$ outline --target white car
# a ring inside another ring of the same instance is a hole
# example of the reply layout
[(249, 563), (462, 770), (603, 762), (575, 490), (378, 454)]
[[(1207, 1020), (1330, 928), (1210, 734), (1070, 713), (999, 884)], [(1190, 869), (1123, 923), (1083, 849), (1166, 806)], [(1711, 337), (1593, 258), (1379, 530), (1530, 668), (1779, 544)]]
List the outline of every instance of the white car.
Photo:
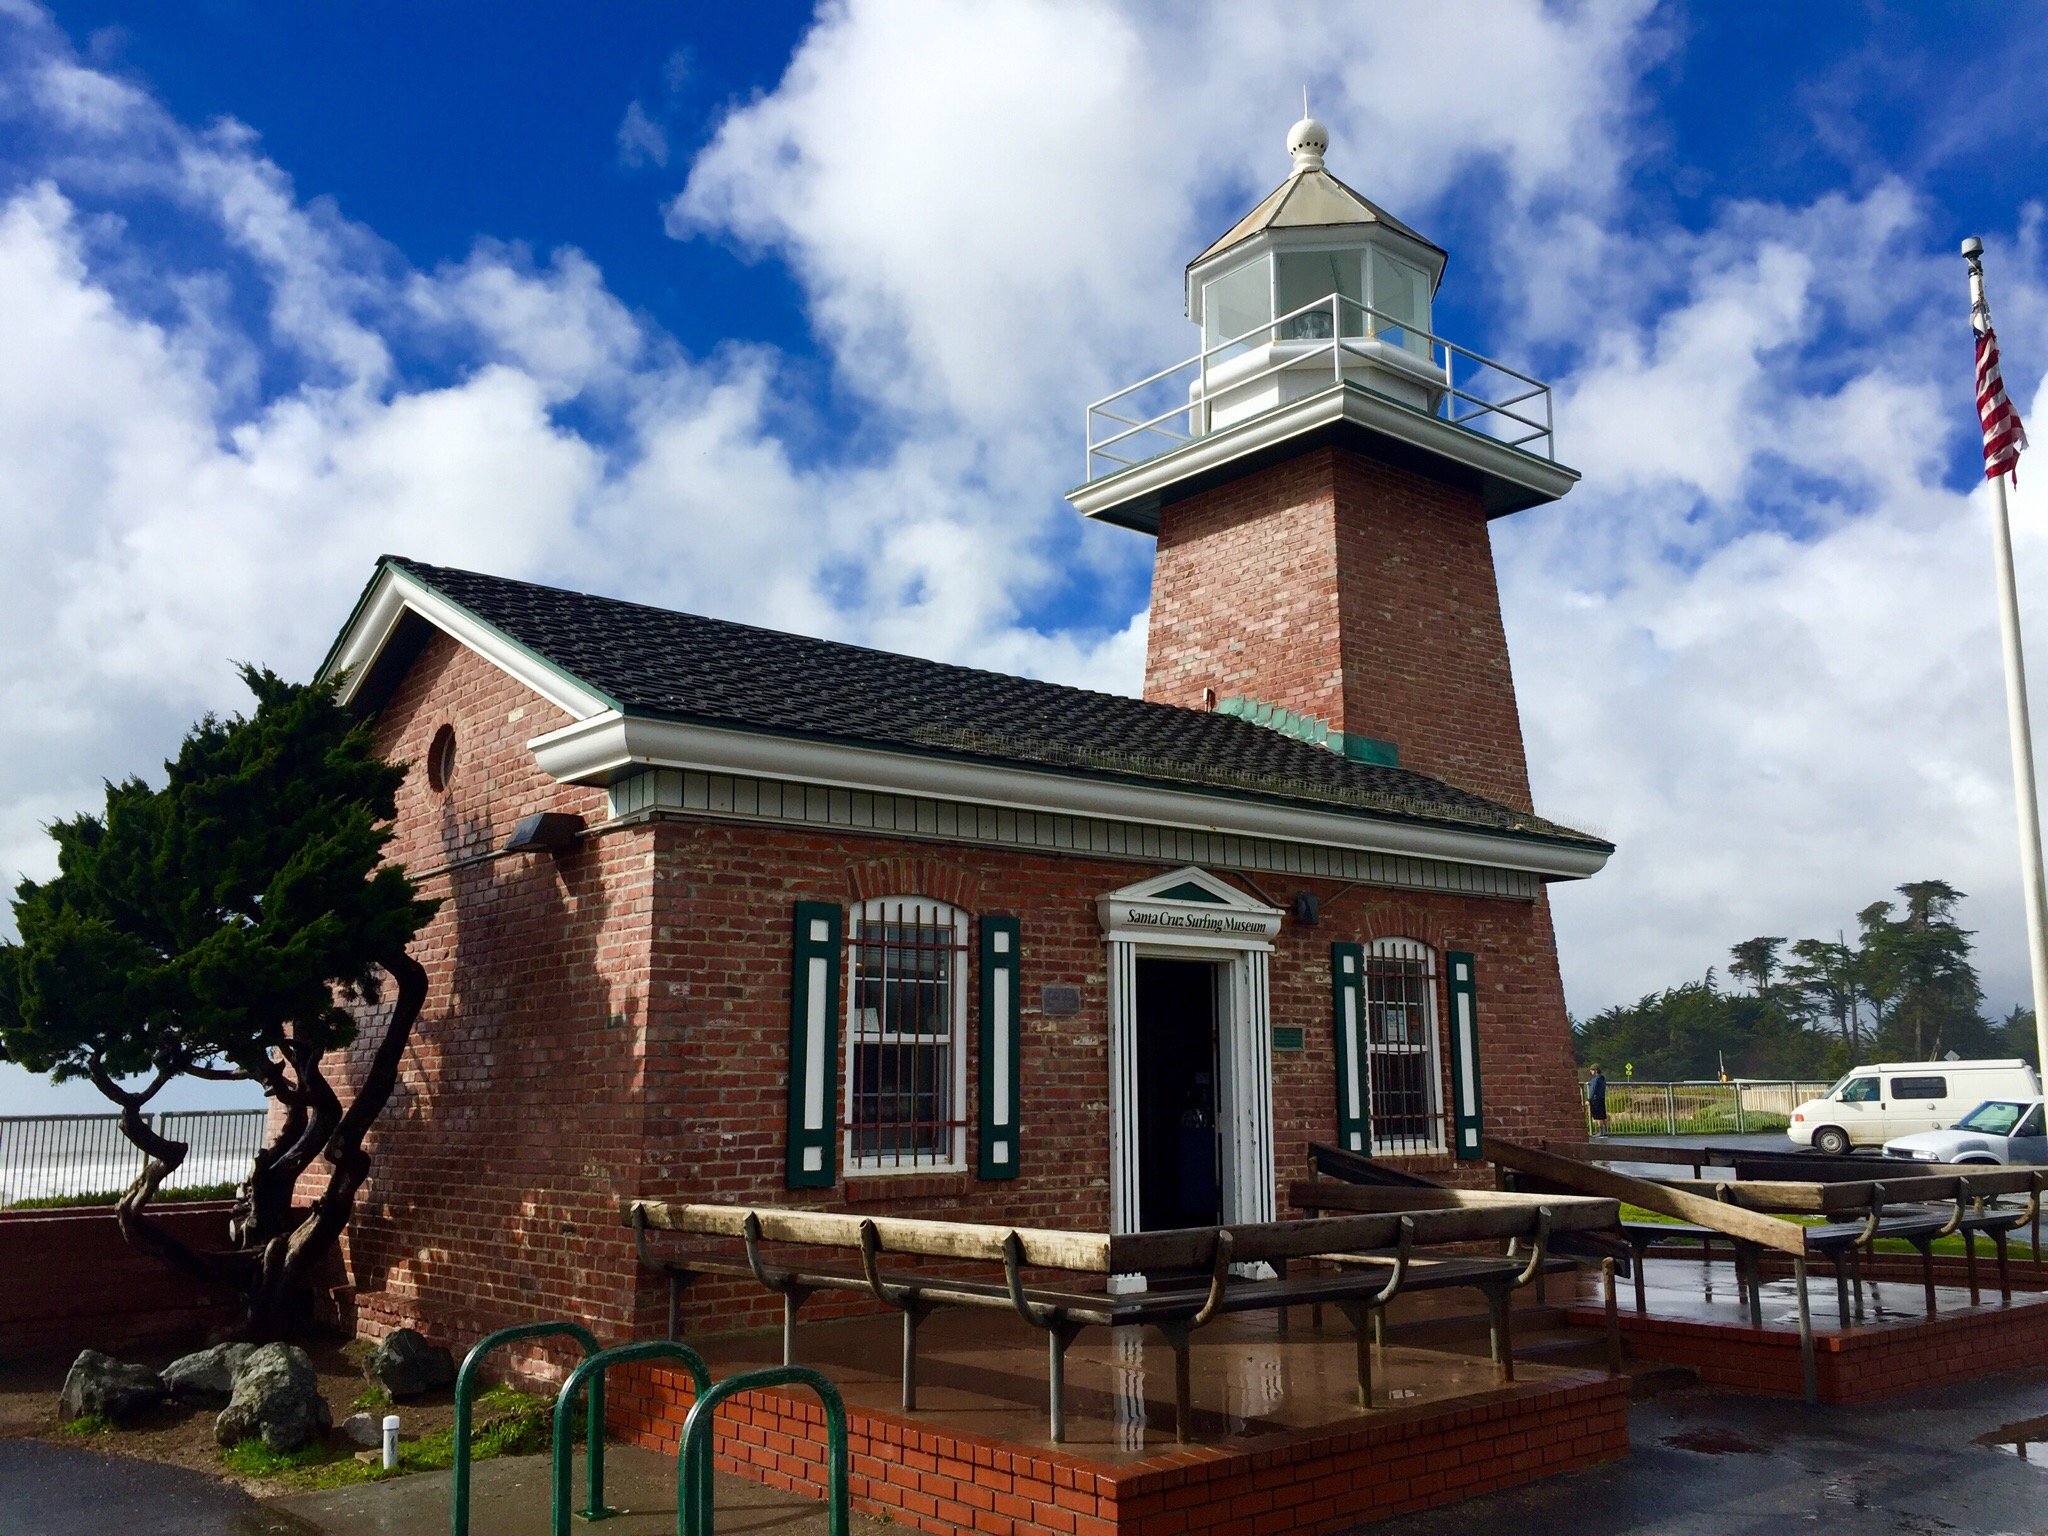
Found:
[(1916, 1133), (1888, 1141), (1883, 1149), (1886, 1156), (1949, 1164), (2001, 1164), (2048, 1165), (2048, 1129), (2044, 1129), (2044, 1107), (2042, 1097), (2027, 1099), (1993, 1099), (1978, 1106), (1948, 1129)]
[(1993, 1098), (2030, 1099), (2042, 1095), (2042, 1084), (2031, 1066), (2021, 1059), (1985, 1061), (1893, 1062), (1859, 1067), (1844, 1076), (1821, 1098), (1799, 1104), (1791, 1116), (1788, 1138), (1831, 1156), (1845, 1155), (1856, 1147), (1878, 1147), (1895, 1138), (1919, 1132), (1946, 1129), (1979, 1105)]

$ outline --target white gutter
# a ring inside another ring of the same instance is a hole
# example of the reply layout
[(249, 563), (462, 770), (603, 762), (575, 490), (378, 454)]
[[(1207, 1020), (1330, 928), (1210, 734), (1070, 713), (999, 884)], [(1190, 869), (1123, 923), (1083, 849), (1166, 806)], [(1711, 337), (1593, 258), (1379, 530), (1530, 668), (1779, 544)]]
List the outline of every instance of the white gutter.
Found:
[(1488, 832), (1415, 824), (1378, 817), (1113, 781), (907, 751), (891, 751), (689, 723), (625, 716), (612, 709), (528, 742), (541, 769), (564, 783), (607, 784), (642, 768), (657, 767), (756, 776), (885, 794), (923, 795), (1023, 811), (1094, 817), (1527, 872), (1557, 878), (1585, 878), (1601, 870), (1610, 854), (1602, 849)]

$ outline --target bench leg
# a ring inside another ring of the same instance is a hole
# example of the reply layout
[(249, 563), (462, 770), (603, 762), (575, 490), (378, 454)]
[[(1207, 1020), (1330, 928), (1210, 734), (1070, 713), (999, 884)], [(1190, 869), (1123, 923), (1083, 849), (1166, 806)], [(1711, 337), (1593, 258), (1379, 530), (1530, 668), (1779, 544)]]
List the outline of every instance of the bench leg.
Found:
[(1738, 1274), (1747, 1276), (1747, 1297), (1751, 1327), (1761, 1329), (1763, 1325), (1760, 1279), (1760, 1253), (1755, 1246), (1736, 1243)]
[(1178, 1444), (1187, 1444), (1191, 1441), (1192, 1421), (1190, 1352), (1190, 1333), (1186, 1325), (1179, 1323), (1162, 1323), (1157, 1325), (1173, 1351), (1175, 1363), (1174, 1389), (1175, 1399), (1175, 1439)]
[(1622, 1339), (1619, 1327), (1614, 1257), (1602, 1258), (1601, 1268), (1610, 1375), (1620, 1375), (1623, 1369)]
[(1852, 1245), (1849, 1251), (1851, 1270), (1851, 1283), (1855, 1320), (1861, 1322), (1865, 1320), (1865, 1277), (1864, 1252), (1860, 1247)]
[(679, 1304), (681, 1283), (679, 1276), (672, 1272), (667, 1277), (667, 1339), (672, 1342), (679, 1342)]
[(1804, 1399), (1809, 1404), (1817, 1402), (1817, 1371), (1807, 1284), (1807, 1261), (1803, 1254), (1793, 1255), (1794, 1278), (1797, 1289), (1797, 1305), (1802, 1367), (1802, 1380)]
[(1976, 1249), (1976, 1233), (1972, 1230), (1967, 1229), (1963, 1232), (1966, 1262), (1966, 1269), (1972, 1306), (1977, 1306), (1981, 1301)]
[(1638, 1317), (1646, 1316), (1646, 1285), (1644, 1269), (1646, 1258), (1647, 1242), (1633, 1243), (1633, 1275), (1635, 1298), (1635, 1309)]
[(1499, 1287), (1492, 1287), (1488, 1295), (1491, 1318), (1491, 1352), (1501, 1380), (1507, 1382), (1514, 1381), (1512, 1326), (1512, 1293)]
[(2010, 1304), (2012, 1298), (2009, 1274), (2008, 1245), (2008, 1234), (2002, 1230), (1992, 1234), (1995, 1249), (2002, 1304)]
[(1386, 1346), (1386, 1314), (1384, 1308), (1372, 1308), (1370, 1326), (1372, 1343), (1383, 1350)]
[(1064, 1361), (1066, 1350), (1080, 1330), (1072, 1323), (1057, 1322), (1048, 1328), (1049, 1401), (1049, 1436), (1054, 1443), (1063, 1443), (1065, 1436), (1064, 1407), (1065, 1372)]
[(1936, 1313), (1936, 1294), (1931, 1247), (1931, 1241), (1923, 1238), (1914, 1241), (1922, 1259), (1923, 1285), (1926, 1316), (1933, 1317)]
[(902, 1407), (907, 1412), (916, 1411), (918, 1404), (918, 1331), (930, 1309), (914, 1300), (905, 1304), (902, 1310)]
[(783, 1365), (798, 1364), (796, 1353), (796, 1331), (798, 1315), (801, 1306), (812, 1292), (804, 1286), (790, 1285), (783, 1290)]
[(1336, 1303), (1350, 1323), (1354, 1334), (1355, 1368), (1361, 1408), (1369, 1412), (1373, 1407), (1372, 1366), (1371, 1362), (1372, 1330), (1379, 1323), (1379, 1309), (1368, 1309), (1362, 1302), (1347, 1301)]
[(1849, 1271), (1854, 1261), (1850, 1254), (1838, 1249), (1833, 1258), (1832, 1265), (1837, 1293), (1838, 1322), (1845, 1328), (1850, 1324)]

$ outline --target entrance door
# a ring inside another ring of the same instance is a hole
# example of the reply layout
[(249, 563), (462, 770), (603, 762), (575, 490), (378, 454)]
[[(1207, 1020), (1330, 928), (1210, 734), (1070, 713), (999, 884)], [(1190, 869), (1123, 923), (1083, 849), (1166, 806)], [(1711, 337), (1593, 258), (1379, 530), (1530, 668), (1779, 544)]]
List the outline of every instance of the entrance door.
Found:
[(1137, 1099), (1139, 1231), (1215, 1225), (1220, 1221), (1217, 1065), (1219, 966), (1210, 962), (1174, 959), (1140, 959), (1136, 961)]

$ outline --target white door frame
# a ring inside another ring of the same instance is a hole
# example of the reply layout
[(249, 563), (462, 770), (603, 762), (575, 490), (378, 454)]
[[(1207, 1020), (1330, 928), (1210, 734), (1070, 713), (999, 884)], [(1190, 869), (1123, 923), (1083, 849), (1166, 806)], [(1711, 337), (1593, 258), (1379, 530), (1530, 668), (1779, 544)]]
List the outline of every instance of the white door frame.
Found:
[(1218, 1172), (1225, 1223), (1270, 1222), (1275, 1214), (1269, 955), (1284, 914), (1244, 895), (1204, 871), (1190, 867), (1103, 896), (1097, 901), (1108, 950), (1111, 1233), (1121, 1235), (1140, 1230), (1137, 1074), (1137, 961), (1142, 958), (1191, 959), (1219, 966), (1217, 1091), (1222, 1165)]

